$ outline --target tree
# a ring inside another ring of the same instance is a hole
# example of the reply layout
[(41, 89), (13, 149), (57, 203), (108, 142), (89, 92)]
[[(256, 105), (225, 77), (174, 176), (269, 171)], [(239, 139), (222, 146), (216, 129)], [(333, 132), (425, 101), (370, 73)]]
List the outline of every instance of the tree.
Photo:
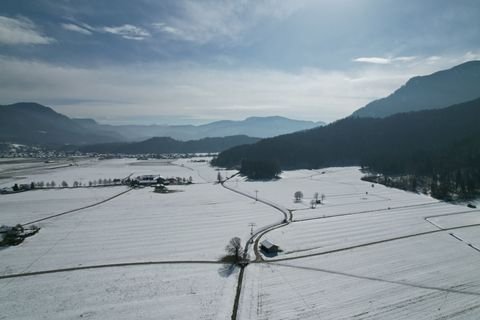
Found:
[(188, 179), (188, 184), (192, 184), (193, 180), (193, 179), (190, 175)]
[(55, 188), (56, 184), (55, 181), (51, 181), (50, 186), (53, 188)]
[(241, 239), (238, 237), (233, 237), (229, 242), (225, 248), (227, 255), (224, 259), (225, 261), (229, 261), (235, 264), (238, 264), (243, 261), (243, 256), (244, 252), (243, 248), (241, 244)]
[[(79, 185), (78, 181), (74, 181), (73, 183), (73, 187), (75, 187), (75, 188), (79, 186)], [(63, 183), (62, 184), (63, 186)]]
[(310, 201), (311, 208), (314, 209), (316, 208), (317, 200), (313, 199)]
[(325, 194), (322, 193), (321, 196), (321, 202), (323, 203), (326, 197)]
[(299, 202), (301, 201), (303, 197), (303, 193), (300, 191), (296, 191), (294, 194), (295, 202)]
[(320, 193), (316, 192), (314, 193), (314, 197), (313, 197), (316, 203), (318, 203), (319, 199), (319, 194)]
[(223, 179), (221, 174), (222, 173), (218, 172), (217, 176), (217, 180), (220, 184), (221, 183)]
[(93, 182), (91, 181), (89, 181), (88, 184), (89, 187), (92, 187), (93, 186)]
[(62, 180), (61, 186), (65, 188), (66, 187), (68, 187), (68, 183), (64, 180), (63, 182)]

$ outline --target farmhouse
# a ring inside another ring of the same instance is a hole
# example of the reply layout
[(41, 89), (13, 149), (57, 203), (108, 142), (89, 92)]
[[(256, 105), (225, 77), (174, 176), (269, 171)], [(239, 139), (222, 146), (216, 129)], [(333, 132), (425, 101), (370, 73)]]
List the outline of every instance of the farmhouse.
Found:
[(158, 183), (163, 183), (164, 179), (164, 178), (158, 175), (143, 175), (141, 176), (137, 176), (135, 180), (134, 180), (136, 184), (146, 186), (150, 186), (155, 185)]
[(278, 251), (278, 246), (272, 243), (268, 240), (264, 240), (260, 243), (260, 247), (263, 252), (270, 254), (276, 254)]

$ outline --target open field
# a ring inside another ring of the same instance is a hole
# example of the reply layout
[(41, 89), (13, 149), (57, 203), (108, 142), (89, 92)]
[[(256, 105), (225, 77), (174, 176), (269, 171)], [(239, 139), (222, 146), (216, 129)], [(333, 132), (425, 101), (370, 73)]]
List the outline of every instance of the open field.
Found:
[(244, 292), (241, 302), (240, 319), (424, 319), (476, 319), (480, 311), (480, 274), (477, 269), (480, 262), (479, 253), (453, 239), (447, 234), (442, 233), (371, 246), (329, 255), (275, 263), (261, 264), (254, 264), (246, 274)]
[[(428, 197), (361, 181), (358, 168), (329, 168), (322, 170), (301, 170), (284, 172), (278, 181), (252, 182), (236, 175), (225, 183), (226, 188), (216, 182), (218, 172), (206, 162), (195, 162), (191, 159), (138, 161), (133, 159), (97, 160), (90, 159), (72, 166), (41, 170), (37, 173), (17, 167), (12, 181), (52, 180), (69, 182), (147, 174), (193, 178), (194, 185), (169, 186), (177, 192), (166, 194), (154, 193), (151, 187), (128, 190), (125, 186), (32, 191), (0, 196), (0, 223), (9, 225), (47, 218), (35, 224), (41, 227), (40, 232), (19, 245), (0, 249), (0, 308), (8, 312), (0, 314), (0, 319), (61, 319), (116, 319), (120, 317), (144, 319), (230, 319), (233, 314), (238, 319), (472, 319), (480, 312), (480, 211), (464, 206), (447, 204)], [(242, 273), (218, 262), (228, 241), (237, 235), (245, 243), (252, 233), (253, 245), (249, 245), (250, 263)], [(280, 246), (282, 252), (275, 256), (265, 257), (256, 247), (265, 238)], [(311, 210), (310, 201), (315, 191), (325, 195), (324, 203)], [(302, 202), (293, 202), (293, 193), (299, 189), (305, 194)], [(237, 173), (221, 169), (223, 179)], [(244, 280), (237, 292), (238, 280)], [(232, 307), (238, 300), (238, 311)]]
[(235, 290), (236, 273), (227, 277), (219, 275), (218, 266), (214, 265), (162, 265), (158, 266), (139, 266), (78, 271), (5, 280), (0, 283), (0, 299), (2, 307), (1, 319), (120, 319), (224, 319), (230, 319), (232, 299)]
[(4, 195), (0, 196), (0, 206), (1, 210), (0, 223), (8, 225), (23, 224), (52, 215), (100, 202), (126, 191), (128, 187), (122, 186), (112, 187), (80, 188), (76, 189), (60, 189), (56, 190), (52, 189), (38, 190), (31, 191), (27, 193), (20, 193)]

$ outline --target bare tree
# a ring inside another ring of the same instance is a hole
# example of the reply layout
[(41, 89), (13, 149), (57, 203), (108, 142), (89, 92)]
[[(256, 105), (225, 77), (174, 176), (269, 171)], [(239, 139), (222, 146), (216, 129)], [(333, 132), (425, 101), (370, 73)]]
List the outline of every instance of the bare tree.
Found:
[(300, 191), (296, 191), (294, 194), (295, 202), (299, 202), (301, 201), (303, 197), (303, 193)]
[(223, 179), (221, 174), (219, 171), (217, 175), (217, 180), (219, 183), (222, 182)]
[(310, 201), (311, 208), (314, 209), (316, 208), (317, 201), (313, 199)]
[(227, 255), (222, 259), (227, 262), (231, 262), (234, 264), (238, 264), (243, 261), (243, 256), (244, 252), (243, 248), (241, 244), (241, 239), (238, 237), (233, 237), (229, 242), (225, 248)]
[(326, 197), (325, 194), (322, 193), (321, 196), (321, 202), (323, 203)]
[(314, 197), (313, 197), (316, 203), (318, 203), (319, 198), (319, 194), (320, 193), (316, 192), (314, 193)]

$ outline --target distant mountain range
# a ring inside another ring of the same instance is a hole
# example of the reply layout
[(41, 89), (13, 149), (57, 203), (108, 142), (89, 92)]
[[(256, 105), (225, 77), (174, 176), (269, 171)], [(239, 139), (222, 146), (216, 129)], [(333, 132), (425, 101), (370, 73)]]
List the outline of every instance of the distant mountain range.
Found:
[(450, 69), (437, 72), (430, 75), (411, 78), (406, 84), (387, 97), (373, 101), (362, 108), (354, 112), (351, 116), (358, 117), (384, 117), (398, 113), (423, 110), (444, 108), (454, 104), (465, 102), (480, 97), (480, 61), (470, 61), (454, 67)]
[(219, 137), (243, 135), (263, 138), (311, 128), (325, 124), (321, 122), (302, 121), (279, 117), (252, 117), (242, 121), (220, 121), (198, 126), (189, 125), (179, 126), (155, 125), (125, 125), (119, 126), (99, 124), (92, 119), (72, 119), (56, 112), (50, 108), (36, 103), (16, 103), (16, 104), (0, 106), (0, 142), (46, 145), (83, 145), (113, 142), (127, 142), (140, 141), (155, 137), (168, 137), (178, 140), (187, 140), (200, 139), (208, 137)]
[(91, 119), (72, 119), (89, 130), (98, 131), (108, 131), (122, 136), (125, 141), (139, 141), (154, 137), (169, 137), (179, 140), (185, 140), (199, 139), (209, 137), (219, 137), (239, 135), (245, 135), (263, 138), (309, 129), (326, 124), (322, 122), (295, 120), (277, 116), (269, 117), (251, 117), (241, 121), (224, 120), (196, 126), (192, 125), (117, 125), (119, 126), (99, 124)]
[(135, 154), (143, 154), (152, 153), (156, 154), (169, 153), (191, 153), (214, 152), (220, 152), (235, 146), (255, 143), (261, 138), (254, 138), (243, 135), (236, 136), (205, 138), (197, 140), (184, 141), (180, 141), (167, 137), (159, 137), (151, 138), (145, 141), (128, 143), (111, 143), (82, 146), (78, 148), (79, 151), (93, 153)]

